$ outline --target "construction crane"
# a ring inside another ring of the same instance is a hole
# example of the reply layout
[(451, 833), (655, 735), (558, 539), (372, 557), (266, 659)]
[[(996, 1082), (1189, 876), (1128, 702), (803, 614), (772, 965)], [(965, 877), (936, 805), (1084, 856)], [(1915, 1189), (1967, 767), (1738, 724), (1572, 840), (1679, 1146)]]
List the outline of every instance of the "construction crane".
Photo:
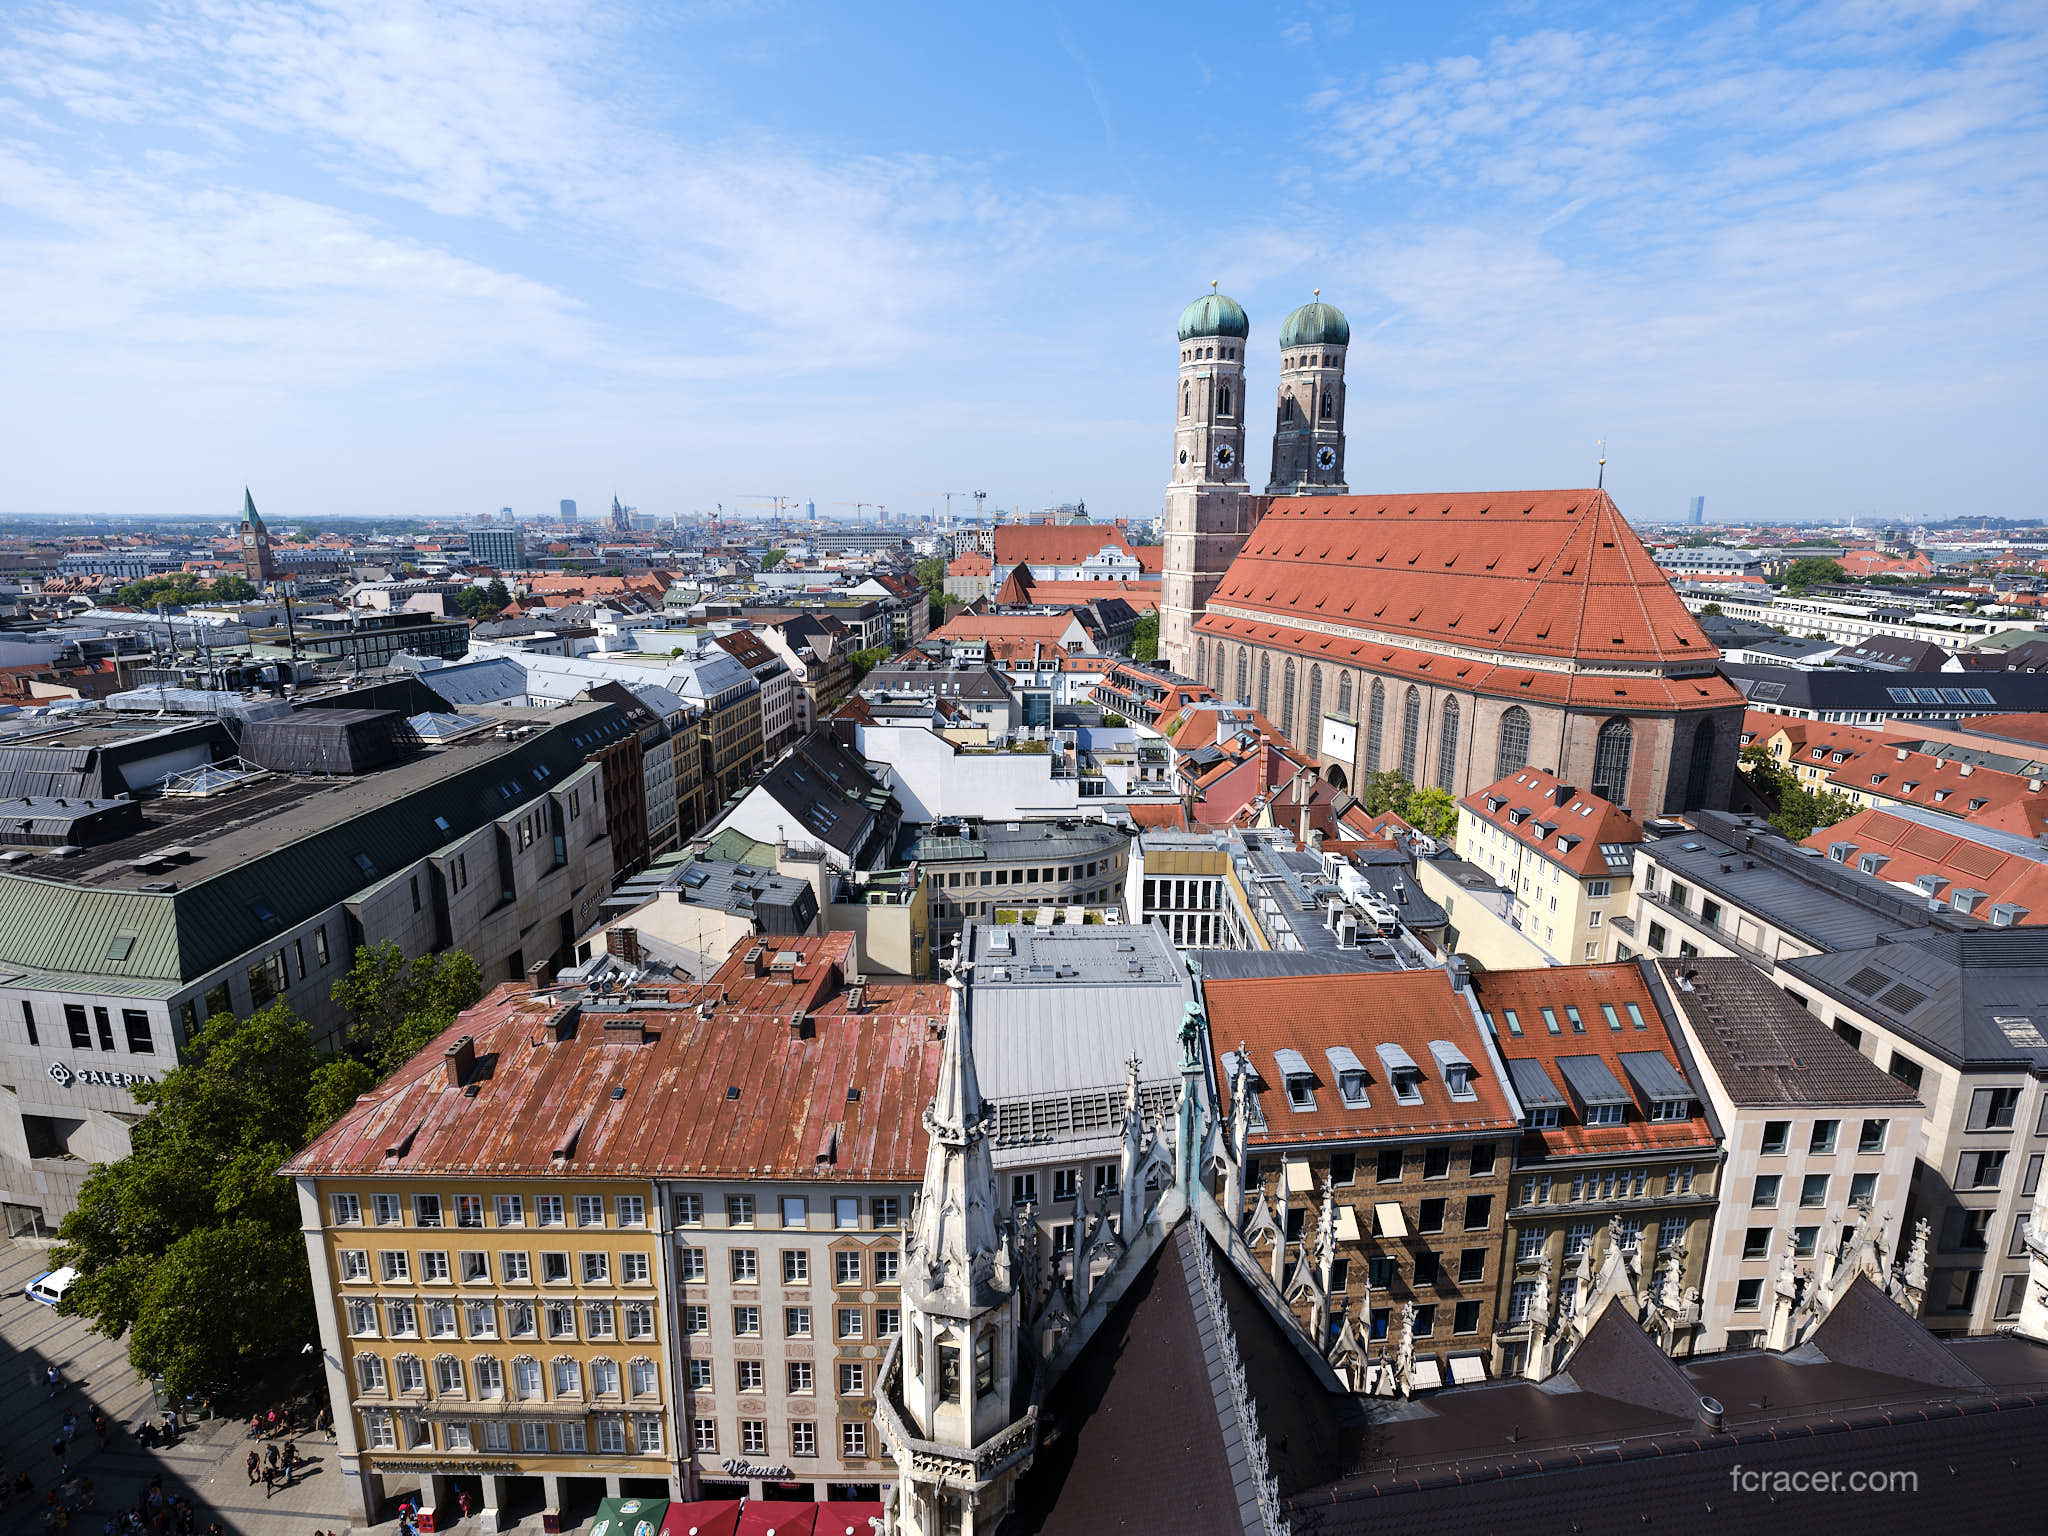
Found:
[(953, 527), (950, 504), (955, 495), (966, 497), (973, 494), (965, 491), (936, 490), (924, 492), (912, 493), (919, 495), (935, 495), (944, 498), (945, 505), (944, 518), (942, 526), (945, 532), (950, 533)]
[(861, 512), (874, 504), (863, 501), (839, 501), (831, 504), (841, 506), (850, 506), (855, 508), (854, 524), (856, 529), (860, 528), (862, 521)]

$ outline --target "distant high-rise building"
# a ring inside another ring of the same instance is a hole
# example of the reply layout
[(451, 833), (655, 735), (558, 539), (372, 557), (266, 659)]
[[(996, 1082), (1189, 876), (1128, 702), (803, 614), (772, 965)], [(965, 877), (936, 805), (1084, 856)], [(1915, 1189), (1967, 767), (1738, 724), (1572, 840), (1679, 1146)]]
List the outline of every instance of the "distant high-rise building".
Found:
[(620, 503), (615, 494), (610, 507), (609, 524), (612, 531), (625, 532), (630, 530), (630, 511)]
[(577, 502), (573, 499), (562, 499), (560, 503), (560, 516), (563, 523), (574, 524), (579, 521)]
[(498, 522), (504, 526), (516, 526), (516, 519), (513, 508), (507, 506), (501, 508), (498, 517)]
[(275, 575), (269, 537), (263, 521), (254, 506), (251, 494), (245, 485), (245, 503), (241, 536), (244, 575), (247, 580), (260, 585), (272, 581)]
[(516, 529), (488, 528), (468, 531), (467, 538), (470, 563), (486, 566), (499, 571), (511, 571), (519, 568), (524, 558), (521, 537)]
[(1689, 505), (1688, 523), (1694, 526), (1701, 526), (1704, 521), (1704, 496), (1694, 496)]

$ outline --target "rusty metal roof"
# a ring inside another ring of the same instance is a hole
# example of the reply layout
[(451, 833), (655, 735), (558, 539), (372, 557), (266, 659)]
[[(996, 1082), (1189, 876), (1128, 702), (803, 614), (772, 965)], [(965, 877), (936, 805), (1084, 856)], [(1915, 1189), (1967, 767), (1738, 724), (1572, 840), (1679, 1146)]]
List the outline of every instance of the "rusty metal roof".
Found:
[[(926, 1146), (921, 1118), (937, 1080), (948, 994), (941, 983), (872, 982), (851, 989), (852, 937), (843, 933), (816, 938), (774, 938), (737, 952), (705, 983), (618, 988), (606, 994), (563, 988), (538, 993), (510, 985), (498, 988), (285, 1166), (287, 1175), (663, 1177), (914, 1181), (922, 1172)], [(466, 1036), (474, 1061), (464, 1069), (454, 1054)]]

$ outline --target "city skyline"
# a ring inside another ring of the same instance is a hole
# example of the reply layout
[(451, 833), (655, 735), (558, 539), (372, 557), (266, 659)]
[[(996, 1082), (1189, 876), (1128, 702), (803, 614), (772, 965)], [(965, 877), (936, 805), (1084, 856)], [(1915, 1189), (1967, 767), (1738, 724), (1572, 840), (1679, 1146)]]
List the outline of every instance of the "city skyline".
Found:
[(23, 7), (0, 33), (0, 193), (9, 411), (24, 441), (0, 512), (208, 514), (247, 479), (276, 517), (465, 515), (615, 484), (662, 520), (747, 492), (877, 502), (916, 517), (949, 485), (1027, 508), (1085, 495), (1099, 517), (1156, 516), (1169, 470), (1174, 316), (1214, 278), (1250, 311), (1248, 463), (1264, 469), (1281, 317), (1317, 287), (1352, 318), (1350, 481), (1359, 491), (1590, 485), (1605, 439), (1608, 489), (1634, 520), (1675, 522), (1704, 494), (1719, 521), (2034, 515), (2043, 315), (2039, 262), (2048, 26), (2026, 7), (1970, 6), (1923, 16), (1855, 4), (1677, 14), (1576, 7), (1562, 25), (1491, 7), (1425, 19), (1329, 9), (972, 16), (949, 24), (747, 7), (677, 19), (625, 7)]

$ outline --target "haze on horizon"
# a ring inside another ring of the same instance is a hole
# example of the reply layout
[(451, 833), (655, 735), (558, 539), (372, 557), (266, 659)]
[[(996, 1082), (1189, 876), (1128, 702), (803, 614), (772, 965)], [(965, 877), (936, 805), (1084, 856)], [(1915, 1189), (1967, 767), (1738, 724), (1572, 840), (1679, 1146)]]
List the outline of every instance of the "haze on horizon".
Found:
[[(2048, 339), (2048, 13), (2039, 4), (1838, 0), (1783, 6), (1143, 7), (1070, 10), (603, 4), (268, 0), (23, 1), (0, 19), (0, 327), (10, 445), (0, 513), (231, 515), (246, 481), (273, 523), (309, 515), (443, 516), (623, 499), (661, 517), (765, 493), (924, 511), (946, 486), (1029, 507), (1085, 496), (1097, 516), (1153, 516), (1168, 476), (1177, 312), (1214, 278), (1249, 310), (1252, 422), (1268, 422), (1281, 316), (1317, 288), (1351, 317), (1349, 467), (1354, 491), (1590, 485), (1604, 437), (1609, 491), (1637, 521), (1677, 520), (1697, 493), (1715, 520), (2040, 518)], [(1249, 470), (1264, 482), (1265, 432), (1254, 432)]]

